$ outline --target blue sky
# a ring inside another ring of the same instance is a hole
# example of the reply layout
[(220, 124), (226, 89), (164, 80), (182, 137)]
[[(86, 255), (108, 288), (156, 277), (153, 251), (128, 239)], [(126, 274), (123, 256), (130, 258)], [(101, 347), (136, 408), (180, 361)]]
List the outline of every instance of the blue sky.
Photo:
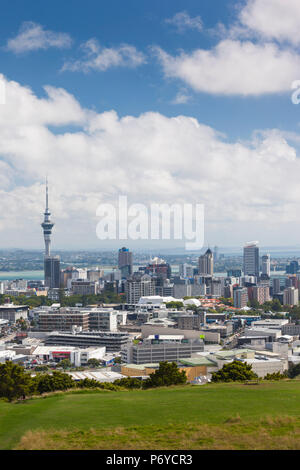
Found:
[[(43, 203), (40, 197), (46, 172), (52, 185), (52, 207), (58, 226), (56, 238), (58, 248), (79, 247), (84, 239), (89, 247), (99, 246), (95, 234), (95, 209), (100, 202), (112, 201), (118, 194), (128, 194), (130, 200), (138, 202), (198, 202), (206, 205), (206, 241), (222, 245), (240, 244), (249, 239), (259, 239), (265, 245), (285, 245), (297, 243), (299, 195), (296, 188), (300, 175), (298, 154), (300, 110), (291, 100), (291, 83), (300, 78), (300, 6), (296, 0), (286, 0), (284, 11), (280, 0), (244, 0), (240, 2), (219, 0), (162, 0), (62, 1), (3, 0), (0, 21), (0, 72), (6, 82), (7, 97), (0, 124), (2, 175), (0, 182), (2, 202), (13, 209), (0, 220), (0, 243), (4, 246), (37, 246), (42, 244), (38, 223)], [(24, 224), (24, 237), (20, 241), (15, 231), (18, 214), (24, 213), (31, 226)], [(14, 122), (15, 134), (6, 128), (7, 120)], [(288, 243), (283, 221), (292, 233)], [(67, 97), (62, 100), (59, 89), (64, 89)], [(118, 138), (124, 140), (123, 147), (117, 145)], [(13, 82), (19, 84), (16, 92)]]
[[(82, 105), (100, 111), (116, 109), (121, 117), (128, 114), (136, 116), (146, 111), (157, 111), (169, 116), (181, 114), (195, 117), (201, 121), (227, 134), (229, 139), (248, 138), (253, 129), (275, 128), (299, 130), (299, 107), (293, 106), (286, 93), (276, 95), (245, 98), (246, 97), (218, 96), (196, 93), (179, 80), (173, 79), (164, 80), (160, 65), (149, 52), (150, 46), (159, 46), (173, 54), (182, 49), (186, 52), (199, 48), (208, 49), (218, 43), (219, 38), (215, 28), (220, 21), (226, 26), (230, 25), (236, 10), (236, 2), (220, 0), (193, 0), (185, 1), (175, 0), (129, 1), (115, 0), (108, 2), (91, 0), (64, 2), (57, 1), (43, 2), (14, 0), (4, 2), (1, 14), (1, 45), (5, 46), (7, 39), (17, 35), (21, 24), (26, 21), (31, 21), (41, 25), (48, 30), (67, 33), (73, 38), (73, 47), (66, 49), (54, 49), (31, 51), (15, 55), (2, 49), (0, 55), (2, 72), (9, 78), (31, 87), (39, 97), (44, 95), (43, 86), (47, 84), (65, 88), (79, 99)], [(145, 64), (135, 69), (113, 68), (101, 73), (94, 71), (87, 73), (60, 71), (65, 60), (80, 56), (80, 45), (91, 38), (96, 38), (103, 47), (116, 47), (122, 43), (132, 44), (139, 50), (150, 56)], [(178, 34), (177, 28), (165, 21), (181, 11), (186, 11), (192, 17), (200, 16), (204, 25), (203, 32), (190, 28)], [(185, 104), (173, 104), (174, 97), (183, 89), (192, 98)]]

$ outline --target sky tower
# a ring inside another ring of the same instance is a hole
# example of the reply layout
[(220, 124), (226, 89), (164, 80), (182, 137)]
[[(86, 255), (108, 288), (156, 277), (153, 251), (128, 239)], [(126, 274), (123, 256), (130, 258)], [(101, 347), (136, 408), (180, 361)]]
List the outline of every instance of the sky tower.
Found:
[(44, 238), (45, 244), (44, 269), (44, 279), (45, 287), (52, 288), (60, 288), (60, 260), (59, 256), (50, 256), (50, 249), (52, 229), (55, 224), (51, 222), (50, 217), (51, 213), (50, 213), (48, 205), (48, 182), (46, 178), (46, 208), (44, 214), (44, 220), (41, 225), (43, 229)]
[(41, 225), (43, 229), (44, 238), (45, 244), (45, 256), (50, 256), (50, 249), (51, 239), (52, 229), (54, 225), (55, 224), (51, 222), (50, 217), (51, 214), (49, 210), (48, 203), (48, 182), (46, 178), (46, 207), (44, 215), (44, 220), (42, 224)]

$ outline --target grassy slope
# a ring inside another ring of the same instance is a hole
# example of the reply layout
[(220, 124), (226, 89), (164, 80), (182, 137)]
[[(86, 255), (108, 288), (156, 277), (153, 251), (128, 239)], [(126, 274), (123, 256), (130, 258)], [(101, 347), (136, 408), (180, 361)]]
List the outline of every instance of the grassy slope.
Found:
[[(122, 392), (88, 392), (60, 394), (44, 398), (29, 400), (24, 403), (14, 404), (0, 402), (0, 449), (15, 448), (27, 431), (56, 430), (74, 432), (83, 431), (88, 435), (91, 428), (96, 435), (95, 439), (99, 441), (103, 429), (113, 432), (114, 428), (144, 426), (144, 442), (146, 439), (145, 432), (150, 438), (153, 433), (152, 425), (165, 427), (165, 438), (173, 427), (168, 425), (172, 423), (179, 429), (186, 429), (185, 425), (194, 426), (194, 431), (200, 430), (198, 424), (212, 425), (216, 429), (222, 427), (230, 419), (239, 415), (242, 421), (229, 426), (235, 426), (238, 434), (248, 426), (253, 427), (264, 419), (272, 419), (274, 426), (273, 434), (280, 433), (280, 427), (294, 433), (300, 423), (300, 381), (291, 381), (256, 385), (214, 384), (203, 386), (194, 386), (163, 388), (154, 390)], [(118, 437), (116, 434), (107, 445), (115, 448)], [(134, 428), (137, 435), (142, 432), (142, 428)], [(285, 422), (276, 421), (276, 417), (283, 417)], [(160, 448), (166, 447), (161, 440)], [(292, 421), (286, 421), (287, 417), (292, 417)], [(183, 438), (186, 440), (190, 438), (185, 434)]]

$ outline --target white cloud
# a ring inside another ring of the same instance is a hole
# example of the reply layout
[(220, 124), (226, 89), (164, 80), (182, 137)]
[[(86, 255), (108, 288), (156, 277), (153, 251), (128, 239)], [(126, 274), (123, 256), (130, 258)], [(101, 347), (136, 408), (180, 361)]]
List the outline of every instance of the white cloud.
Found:
[(43, 26), (33, 22), (24, 22), (21, 27), (17, 36), (8, 40), (7, 45), (7, 49), (17, 54), (29, 51), (43, 49), (47, 49), (51, 47), (60, 48), (67, 48), (71, 46), (72, 40), (69, 34), (56, 32), (44, 29)]
[[(97, 113), (82, 108), (75, 98), (63, 90), (46, 87), (48, 96), (39, 99), (29, 89), (11, 81), (6, 81), (6, 104), (1, 106), (0, 121), (0, 198), (2, 210), (0, 216), (0, 246), (25, 244), (43, 248), (40, 224), (44, 207), (44, 180), (47, 173), (50, 181), (50, 207), (56, 224), (53, 237), (54, 246), (86, 246), (90, 243), (97, 244), (96, 231), (96, 207), (101, 202), (116, 202), (120, 194), (127, 195), (130, 202), (205, 203), (206, 231), (217, 225), (215, 235), (224, 242), (227, 232), (230, 245), (253, 237), (256, 224), (262, 224), (265, 232), (271, 226), (270, 243), (282, 236), (288, 245), (286, 223), (293, 224), (294, 242), (299, 231), (300, 163), (295, 150), (278, 130), (256, 133), (250, 142), (228, 143), (224, 136), (193, 118), (185, 116), (167, 117), (161, 114), (149, 112), (136, 117), (130, 116), (119, 118), (115, 111)], [(79, 126), (78, 130), (55, 133), (47, 126), (68, 126), (73, 124)], [(289, 181), (283, 188), (282, 181)]]
[(186, 90), (179, 90), (175, 97), (171, 102), (173, 104), (185, 104), (189, 102), (191, 98), (191, 97), (187, 92)]
[(154, 49), (163, 68), (165, 76), (180, 79), (197, 91), (214, 94), (235, 95), (257, 95), (283, 92), (290, 90), (292, 81), (299, 76), (300, 66), (300, 56), (292, 51), (279, 49), (276, 45), (271, 43), (261, 44), (255, 44), (249, 41), (244, 42), (227, 39), (220, 42), (211, 50), (198, 49), (189, 54), (183, 53), (173, 57), (158, 47)]
[(183, 32), (187, 29), (195, 29), (199, 31), (202, 31), (203, 27), (202, 21), (200, 16), (192, 17), (185, 11), (184, 11), (176, 13), (172, 18), (170, 18), (165, 20), (166, 23), (173, 25), (177, 28), (178, 32), (182, 33)]
[(91, 39), (81, 46), (84, 53), (84, 59), (76, 60), (66, 62), (61, 70), (78, 71), (87, 72), (91, 70), (95, 70), (104, 71), (112, 67), (125, 67), (134, 68), (146, 62), (144, 54), (140, 52), (133, 46), (125, 44), (115, 48), (107, 48), (101, 47), (96, 39)]
[(299, 26), (300, 22), (300, 4), (299, 0), (248, 0), (246, 4), (241, 10), (239, 14), (239, 20), (243, 28), (245, 28), (250, 33), (255, 33), (259, 35), (264, 39), (268, 40), (287, 41), (295, 45), (300, 45), (300, 30)]

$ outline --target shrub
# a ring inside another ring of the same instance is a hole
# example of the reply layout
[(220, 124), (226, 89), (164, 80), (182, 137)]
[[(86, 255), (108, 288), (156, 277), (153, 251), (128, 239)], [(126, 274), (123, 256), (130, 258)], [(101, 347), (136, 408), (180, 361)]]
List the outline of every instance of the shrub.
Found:
[(149, 388), (163, 386), (169, 386), (174, 385), (185, 384), (187, 380), (186, 373), (184, 370), (180, 371), (177, 364), (174, 362), (171, 363), (167, 362), (160, 362), (159, 367), (154, 373), (151, 373), (149, 378), (145, 380), (142, 384), (144, 388)]
[(279, 372), (274, 372), (276, 373), (267, 374), (264, 378), (264, 380), (268, 380), (272, 381), (277, 380), (275, 381), (286, 379), (288, 375), (282, 374)]
[(243, 382), (248, 380), (257, 379), (257, 375), (252, 371), (252, 366), (247, 364), (247, 363), (235, 360), (235, 361), (223, 365), (222, 369), (212, 374), (212, 382), (230, 382), (234, 381)]
[(138, 378), (126, 377), (127, 378), (118, 379), (114, 381), (114, 383), (115, 385), (129, 389), (138, 389), (142, 388), (142, 381), (139, 379)]
[(66, 390), (72, 388), (76, 386), (76, 382), (72, 378), (71, 376), (65, 373), (58, 371), (53, 371), (53, 375), (47, 374), (38, 374), (32, 379), (35, 386), (36, 391), (41, 394), (46, 392), (50, 392), (60, 390)]

